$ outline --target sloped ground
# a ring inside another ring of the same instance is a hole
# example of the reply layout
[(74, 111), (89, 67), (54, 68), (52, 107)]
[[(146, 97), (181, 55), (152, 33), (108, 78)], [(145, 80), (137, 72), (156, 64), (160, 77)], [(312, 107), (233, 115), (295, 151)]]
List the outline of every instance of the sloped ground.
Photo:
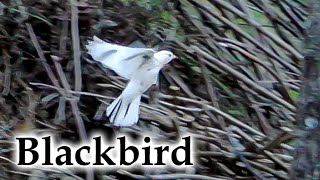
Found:
[[(135, 2), (130, 0), (108, 1), (85, 1), (71, 6), (70, 1), (48, 0), (35, 1), (31, 0), (6, 0), (0, 7), (0, 46), (1, 50), (0, 73), (0, 116), (1, 130), (0, 173), (1, 179), (26, 179), (33, 172), (32, 176), (58, 177), (69, 176), (77, 179), (92, 178), (92, 172), (80, 173), (40, 169), (40, 171), (22, 172), (13, 168), (9, 158), (12, 151), (10, 139), (15, 132), (41, 131), (54, 132), (59, 138), (72, 140), (85, 139), (88, 133), (100, 129), (110, 135), (119, 132), (127, 132), (135, 136), (148, 135), (159, 141), (173, 141), (186, 132), (192, 133), (197, 140), (196, 145), (198, 163), (192, 171), (180, 172), (168, 169), (160, 169), (156, 171), (142, 170), (132, 172), (120, 171), (112, 173), (95, 172), (96, 178), (175, 179), (207, 179), (211, 178), (228, 179), (288, 179), (288, 173), (292, 159), (293, 148), (291, 132), (295, 129), (296, 102), (299, 95), (302, 59), (303, 40), (305, 35), (304, 24), (308, 14), (306, 2), (301, 0), (265, 1), (261, 0), (229, 1), (213, 0), (150, 1), (144, 0)], [(170, 49), (180, 57), (161, 73), (160, 84), (145, 94), (141, 108), (140, 124), (131, 128), (115, 129), (101, 124), (107, 121), (103, 114), (109, 102), (120, 94), (126, 82), (115, 74), (98, 66), (87, 54), (84, 45), (94, 35), (111, 42), (125, 45), (154, 47), (158, 49)]]

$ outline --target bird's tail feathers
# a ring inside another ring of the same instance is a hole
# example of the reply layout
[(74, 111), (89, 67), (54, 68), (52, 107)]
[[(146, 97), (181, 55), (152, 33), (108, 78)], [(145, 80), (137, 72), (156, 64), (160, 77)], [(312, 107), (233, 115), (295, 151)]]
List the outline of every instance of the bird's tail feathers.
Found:
[(142, 96), (138, 96), (134, 98), (131, 102), (127, 102), (125, 99), (124, 101), (120, 95), (116, 100), (113, 101), (111, 105), (107, 108), (107, 112), (106, 113), (109, 118), (111, 123), (112, 123), (116, 126), (130, 126), (138, 122), (139, 116), (139, 109), (141, 97)]
[(108, 106), (106, 113), (106, 114), (109, 118), (111, 114), (115, 114), (114, 111), (118, 111), (118, 109), (121, 104), (121, 96), (120, 96), (112, 102), (111, 105)]

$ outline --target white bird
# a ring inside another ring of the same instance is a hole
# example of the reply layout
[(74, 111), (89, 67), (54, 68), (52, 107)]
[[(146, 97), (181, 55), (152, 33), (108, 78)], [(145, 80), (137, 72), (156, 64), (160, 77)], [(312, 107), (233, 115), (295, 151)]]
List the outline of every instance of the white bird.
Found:
[(94, 60), (102, 63), (106, 67), (114, 71), (119, 75), (129, 80), (129, 82), (126, 87), (118, 98), (112, 102), (110, 106), (106, 109), (106, 114), (109, 118), (110, 122), (117, 126), (130, 126), (138, 122), (139, 118), (139, 107), (142, 94), (151, 86), (157, 82), (160, 69), (173, 59), (177, 58), (172, 52), (164, 50), (157, 52), (155, 50), (148, 48), (132, 48), (109, 43), (105, 42), (94, 35), (93, 41), (88, 41), (89, 44), (85, 46), (88, 50), (88, 54), (90, 54)]

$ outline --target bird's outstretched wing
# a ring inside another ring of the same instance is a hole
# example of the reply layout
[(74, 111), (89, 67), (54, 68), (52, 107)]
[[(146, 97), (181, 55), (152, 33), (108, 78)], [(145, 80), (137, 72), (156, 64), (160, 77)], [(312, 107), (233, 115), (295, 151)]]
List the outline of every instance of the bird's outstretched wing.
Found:
[(147, 61), (153, 58), (155, 51), (149, 48), (134, 48), (122, 46), (105, 42), (94, 35), (93, 41), (89, 41), (87, 46), (88, 52), (94, 60), (101, 62), (104, 66), (113, 70), (119, 75), (128, 79), (132, 79), (131, 78), (134, 72), (136, 72), (139, 67)]

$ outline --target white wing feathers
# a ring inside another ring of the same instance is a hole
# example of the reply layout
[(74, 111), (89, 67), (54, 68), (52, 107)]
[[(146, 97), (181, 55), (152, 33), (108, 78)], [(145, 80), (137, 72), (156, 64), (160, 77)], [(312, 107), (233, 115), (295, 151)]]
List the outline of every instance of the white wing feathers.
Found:
[(106, 67), (113, 70), (119, 75), (128, 79), (132, 79), (131, 78), (134, 72), (147, 60), (153, 57), (155, 52), (153, 49), (145, 48), (132, 48), (118, 45), (105, 42), (94, 35), (93, 41), (89, 41), (89, 44), (85, 46), (88, 50), (88, 52), (92, 57), (93, 59), (102, 63)]

